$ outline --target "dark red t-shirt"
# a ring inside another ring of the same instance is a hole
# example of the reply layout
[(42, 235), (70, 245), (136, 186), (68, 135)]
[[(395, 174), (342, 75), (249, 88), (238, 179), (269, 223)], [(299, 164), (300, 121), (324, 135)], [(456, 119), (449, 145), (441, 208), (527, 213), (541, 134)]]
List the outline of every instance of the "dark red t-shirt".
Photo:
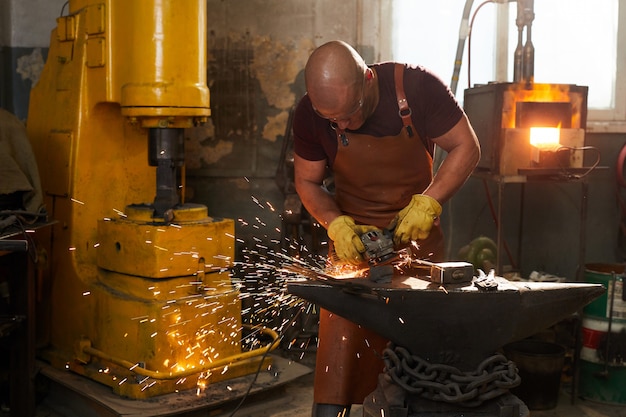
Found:
[[(436, 75), (422, 67), (405, 65), (404, 84), (407, 100), (412, 111), (412, 120), (418, 134), (432, 155), (434, 144), (430, 139), (439, 137), (456, 125), (462, 116), (463, 112), (450, 90)], [(337, 152), (338, 143), (335, 131), (331, 127), (329, 121), (317, 115), (312, 108), (309, 97), (305, 95), (297, 105), (293, 125), (295, 154), (307, 160), (317, 161), (326, 159), (331, 168)], [(399, 116), (393, 74), (395, 63), (388, 62), (369, 66), (377, 71), (380, 93), (379, 102), (374, 112), (359, 129), (353, 132), (379, 137), (397, 135), (402, 127), (402, 122)], [(351, 131), (346, 129), (348, 136)]]

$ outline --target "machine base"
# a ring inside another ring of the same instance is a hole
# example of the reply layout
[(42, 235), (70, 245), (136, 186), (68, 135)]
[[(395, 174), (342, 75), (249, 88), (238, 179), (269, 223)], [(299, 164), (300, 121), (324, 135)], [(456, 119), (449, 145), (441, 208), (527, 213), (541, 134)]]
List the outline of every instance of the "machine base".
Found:
[[(47, 406), (67, 417), (97, 417), (170, 416), (175, 415), (180, 417), (228, 415), (246, 393), (255, 375), (248, 375), (212, 384), (200, 392), (194, 389), (159, 396), (144, 400), (127, 399), (114, 394), (110, 388), (79, 375), (59, 370), (49, 365), (38, 362), (39, 372), (50, 381), (50, 388), (45, 400)], [(281, 389), (285, 384), (312, 372), (310, 368), (295, 362), (270, 354), (273, 363), (272, 370), (261, 370), (251, 389), (243, 408), (247, 406), (257, 406), (255, 396), (263, 392), (261, 400), (264, 407), (278, 407), (281, 401), (286, 401)]]

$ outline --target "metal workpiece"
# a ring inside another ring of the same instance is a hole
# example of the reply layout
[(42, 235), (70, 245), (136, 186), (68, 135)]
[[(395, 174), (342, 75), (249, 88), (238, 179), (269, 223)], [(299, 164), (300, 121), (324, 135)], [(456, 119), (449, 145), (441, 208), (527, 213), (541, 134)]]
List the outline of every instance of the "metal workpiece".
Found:
[(422, 278), (409, 276), (394, 276), (390, 284), (375, 283), (363, 278), (354, 278), (322, 281), (314, 279), (288, 281), (287, 292), (305, 299), (319, 306), (378, 333), (398, 345), (430, 362), (454, 366), (463, 371), (473, 370), (486, 358), (507, 343), (525, 338), (547, 328), (574, 313), (606, 291), (602, 285), (578, 283), (513, 282), (500, 277), (494, 277), (498, 287), (489, 291), (482, 290), (472, 283), (441, 285)]

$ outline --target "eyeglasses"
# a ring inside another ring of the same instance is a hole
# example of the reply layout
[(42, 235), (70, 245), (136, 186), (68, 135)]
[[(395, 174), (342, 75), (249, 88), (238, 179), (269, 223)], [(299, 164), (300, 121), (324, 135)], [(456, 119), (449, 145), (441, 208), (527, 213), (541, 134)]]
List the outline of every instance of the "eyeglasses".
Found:
[(364, 102), (365, 86), (365, 75), (363, 81), (361, 88), (361, 96), (356, 106), (349, 112), (339, 117), (329, 117), (320, 113), (314, 106), (312, 106), (315, 113), (319, 116), (332, 122), (343, 121), (351, 119), (354, 115), (360, 111), (362, 107)]

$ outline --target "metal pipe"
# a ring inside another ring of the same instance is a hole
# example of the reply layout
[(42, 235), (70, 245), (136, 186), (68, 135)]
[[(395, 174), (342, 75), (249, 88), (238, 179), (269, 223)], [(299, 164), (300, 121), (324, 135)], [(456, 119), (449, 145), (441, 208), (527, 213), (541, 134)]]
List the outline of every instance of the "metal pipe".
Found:
[(473, 3), (473, 0), (466, 0), (462, 16), (459, 32), (459, 38), (457, 46), (452, 77), (450, 87), (452, 93), (456, 95), (457, 86), (459, 80), (465, 42), (469, 34), (469, 26), (470, 14)]
[(82, 352), (125, 368), (139, 375), (159, 380), (170, 380), (182, 378), (208, 371), (227, 365), (236, 361), (240, 361), (254, 357), (263, 355), (277, 347), (277, 342), (280, 338), (279, 334), (273, 330), (265, 327), (261, 327), (260, 331), (271, 336), (273, 340), (270, 344), (247, 352), (227, 357), (199, 368), (188, 369), (176, 372), (164, 373), (143, 368), (132, 362), (112, 356), (89, 345), (83, 347)]
[(522, 80), (523, 68), (523, 25), (518, 25), (518, 39), (516, 48), (514, 52), (514, 76), (513, 78), (514, 82), (519, 82)]
[(531, 23), (529, 22), (527, 27), (526, 32), (527, 39), (523, 49), (523, 80), (528, 83), (534, 83), (534, 52), (535, 54), (534, 46), (532, 42), (531, 27)]
[[(514, 73), (514, 80), (517, 82), (522, 82), (532, 83), (534, 80), (534, 47), (532, 43), (532, 23), (534, 19), (534, 0), (517, 0), (517, 11), (516, 24), (518, 28), (518, 43), (514, 57), (515, 64)], [(524, 46), (521, 46), (523, 27), (526, 27), (526, 41)]]

